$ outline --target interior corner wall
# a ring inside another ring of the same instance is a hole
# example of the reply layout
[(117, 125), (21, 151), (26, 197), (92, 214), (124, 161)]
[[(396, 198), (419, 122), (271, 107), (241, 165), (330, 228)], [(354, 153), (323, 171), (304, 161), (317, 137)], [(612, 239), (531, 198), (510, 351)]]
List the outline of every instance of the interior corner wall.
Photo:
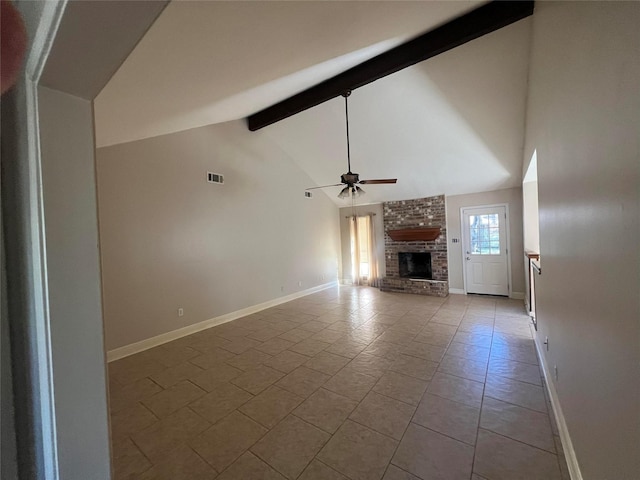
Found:
[[(261, 132), (248, 132), (244, 121), (234, 121), (102, 148), (97, 150), (99, 213), (102, 260), (105, 327), (107, 351), (336, 280), (340, 242), (338, 209), (325, 194), (318, 192), (311, 199), (304, 197), (304, 187), (312, 181), (288, 156)], [(207, 183), (207, 172), (223, 174), (224, 185)], [(184, 316), (178, 318), (178, 308), (184, 309)]]
[(63, 478), (110, 478), (109, 429), (100, 279), (93, 128), (93, 111), (91, 102), (65, 93), (40, 86), (38, 90), (38, 111), (40, 122), (41, 169), (46, 243), (46, 269), (48, 292), (48, 312), (50, 328), (59, 476)]
[(385, 245), (384, 238), (383, 209), (383, 204), (370, 204), (368, 205), (359, 205), (354, 208), (350, 207), (343, 207), (339, 209), (340, 232), (341, 244), (341, 268), (339, 277), (342, 282), (349, 283), (352, 281), (351, 270), (351, 252), (350, 229), (349, 218), (355, 210), (356, 215), (363, 215), (369, 213), (376, 214), (373, 218), (376, 241), (376, 245), (379, 273), (380, 279), (386, 275), (386, 270), (384, 254)]
[[(509, 209), (510, 261), (512, 288), (513, 296), (523, 297), (525, 290), (525, 276), (523, 262), (524, 257), (522, 207), (522, 187), (512, 188), (485, 192), (448, 196), (446, 198), (446, 208), (447, 228), (449, 244), (448, 252), (449, 256), (449, 289), (464, 290), (463, 263), (463, 250), (460, 209), (464, 207), (469, 207), (498, 204), (507, 204)], [(458, 239), (459, 243), (453, 243), (452, 239)]]
[(550, 349), (540, 348), (548, 371), (557, 365), (558, 379), (550, 378), (568, 432), (573, 452), (564, 447), (569, 461), (573, 455), (584, 480), (640, 478), (640, 305), (638, 266), (640, 262), (640, 135), (640, 2), (537, 2), (535, 10), (524, 162), (536, 149), (537, 157), (542, 275), (536, 278), (537, 341), (539, 348), (547, 336)]

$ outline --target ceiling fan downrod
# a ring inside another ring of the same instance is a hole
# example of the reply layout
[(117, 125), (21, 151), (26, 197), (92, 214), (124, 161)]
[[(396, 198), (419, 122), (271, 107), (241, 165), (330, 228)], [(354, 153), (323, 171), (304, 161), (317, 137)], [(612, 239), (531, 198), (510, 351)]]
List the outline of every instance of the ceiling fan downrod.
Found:
[(348, 105), (348, 97), (350, 96), (351, 92), (349, 89), (342, 94), (345, 100), (345, 107), (346, 129), (347, 150), (348, 166), (348, 173), (351, 174), (350, 161), (350, 149), (349, 132), (349, 128)]
[(365, 191), (356, 184), (395, 184), (398, 179), (382, 179), (360, 180), (359, 174), (351, 172), (350, 157), (350, 139), (349, 128), (348, 105), (348, 98), (351, 94), (351, 90), (346, 90), (341, 95), (345, 100), (345, 112), (346, 130), (347, 150), (348, 172), (341, 175), (340, 183), (309, 188), (305, 191), (322, 188), (339, 186), (343, 188), (338, 195), (339, 198), (353, 198), (365, 194)]

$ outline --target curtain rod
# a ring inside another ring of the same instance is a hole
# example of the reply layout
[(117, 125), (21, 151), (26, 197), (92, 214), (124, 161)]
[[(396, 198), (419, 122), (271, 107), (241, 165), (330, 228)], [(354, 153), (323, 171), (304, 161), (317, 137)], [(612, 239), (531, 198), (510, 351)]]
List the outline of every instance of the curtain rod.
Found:
[(344, 217), (347, 218), (351, 218), (361, 216), (367, 216), (372, 215), (370, 216), (375, 216), (378, 214), (371, 212), (367, 213), (362, 213), (355, 215), (349, 215)]

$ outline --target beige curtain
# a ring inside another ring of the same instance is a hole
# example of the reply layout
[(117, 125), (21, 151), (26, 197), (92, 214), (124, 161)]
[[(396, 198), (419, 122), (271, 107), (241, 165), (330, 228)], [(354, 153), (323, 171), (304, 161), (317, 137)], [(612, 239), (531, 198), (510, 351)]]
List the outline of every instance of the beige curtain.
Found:
[[(352, 282), (355, 285), (369, 284), (370, 286), (379, 287), (380, 282), (378, 266), (374, 224), (373, 219), (373, 213), (362, 217), (352, 216), (349, 219), (350, 223)], [(367, 256), (369, 264), (369, 273), (367, 277), (361, 276), (361, 264), (362, 262), (360, 246), (363, 242), (366, 244)]]
[(377, 250), (373, 214), (367, 216), (368, 220), (367, 224), (368, 230), (368, 255), (370, 264), (369, 267), (369, 285), (373, 287), (380, 287), (380, 282), (378, 265)]
[(364, 283), (360, 273), (360, 265), (361, 261), (360, 256), (360, 235), (358, 221), (358, 217), (354, 215), (349, 218), (350, 224), (351, 251), (352, 281), (353, 285), (361, 285)]

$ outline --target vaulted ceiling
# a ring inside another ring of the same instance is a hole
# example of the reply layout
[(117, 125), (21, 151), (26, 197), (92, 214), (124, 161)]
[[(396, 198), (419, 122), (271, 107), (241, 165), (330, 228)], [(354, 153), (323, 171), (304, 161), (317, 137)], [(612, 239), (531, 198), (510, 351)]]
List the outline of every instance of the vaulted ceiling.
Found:
[[(95, 101), (97, 146), (121, 143), (211, 124), (241, 119), (477, 7), (482, 2), (186, 2), (173, 0)], [(397, 185), (366, 186), (363, 203), (492, 190), (520, 185), (529, 57), (530, 19), (525, 19), (356, 90), (349, 98), (352, 168), (364, 178), (398, 177)], [(280, 146), (318, 185), (337, 183), (346, 169), (346, 154), (343, 98), (337, 98), (248, 135), (263, 135)], [(337, 198), (338, 188), (326, 192), (340, 207), (346, 202)]]

